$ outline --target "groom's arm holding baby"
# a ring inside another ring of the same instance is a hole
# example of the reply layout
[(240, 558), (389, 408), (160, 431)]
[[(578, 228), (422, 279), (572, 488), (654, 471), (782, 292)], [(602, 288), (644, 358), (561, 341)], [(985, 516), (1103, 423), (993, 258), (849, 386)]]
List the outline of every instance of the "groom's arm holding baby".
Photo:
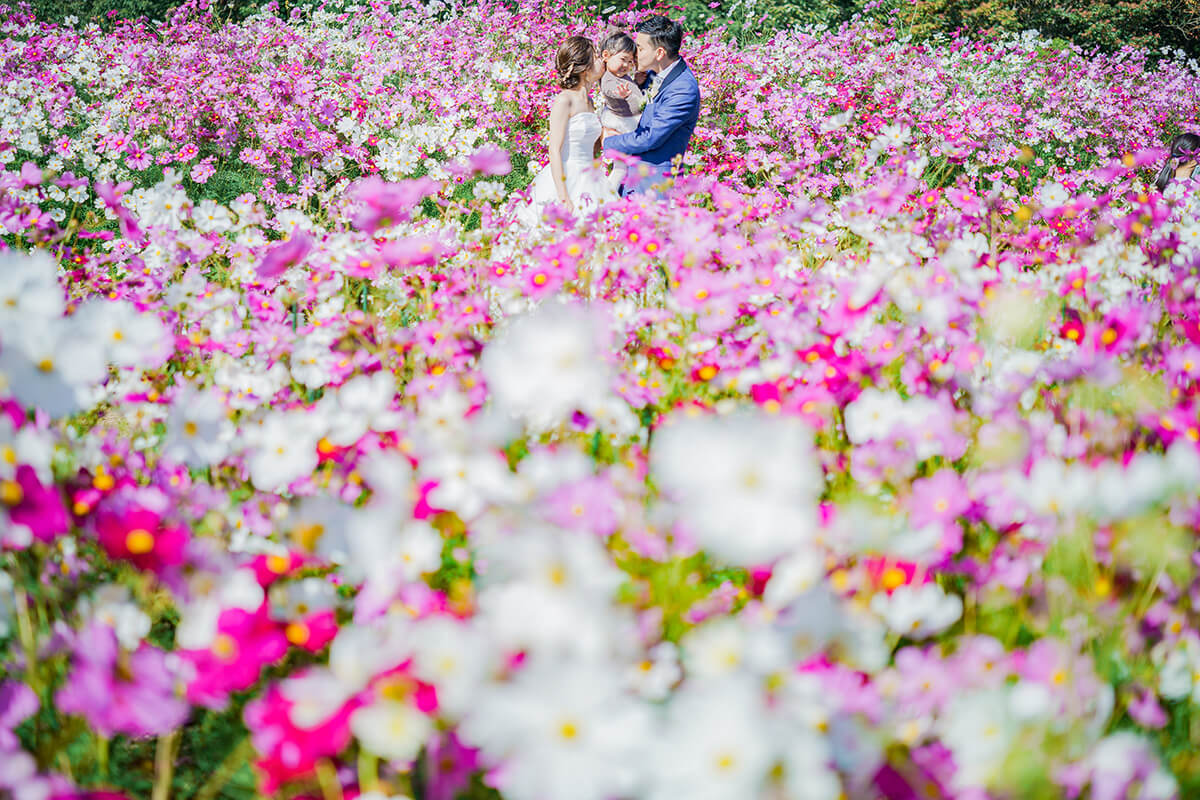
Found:
[(649, 125), (641, 125), (633, 132), (608, 137), (604, 142), (605, 152), (616, 152), (628, 155), (639, 155), (656, 149), (664, 144), (666, 140), (693, 116), (699, 104), (699, 94), (696, 90), (689, 92), (674, 92), (655, 101), (655, 109)]

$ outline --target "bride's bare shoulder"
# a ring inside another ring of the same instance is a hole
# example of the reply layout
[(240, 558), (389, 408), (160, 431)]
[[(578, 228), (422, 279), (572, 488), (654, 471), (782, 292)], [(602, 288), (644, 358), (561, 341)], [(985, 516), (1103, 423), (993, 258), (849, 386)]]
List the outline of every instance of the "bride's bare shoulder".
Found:
[(574, 107), (578, 103), (578, 99), (570, 92), (565, 90), (558, 93), (551, 102), (551, 111), (558, 110), (564, 111), (569, 113), (574, 111)]

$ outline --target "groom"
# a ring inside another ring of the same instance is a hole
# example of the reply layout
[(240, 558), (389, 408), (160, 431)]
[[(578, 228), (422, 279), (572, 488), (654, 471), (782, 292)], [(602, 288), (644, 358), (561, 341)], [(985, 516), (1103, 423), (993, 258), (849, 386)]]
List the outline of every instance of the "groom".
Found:
[(685, 152), (699, 116), (700, 98), (697, 80), (687, 65), (678, 55), (684, 31), (679, 23), (662, 16), (650, 16), (635, 27), (638, 70), (649, 72), (644, 90), (649, 98), (637, 128), (629, 133), (608, 136), (604, 142), (604, 149), (610, 158), (615, 152), (635, 157), (640, 161), (630, 166), (620, 192), (623, 197), (642, 191), (661, 196), (661, 184), (672, 176), (673, 161)]

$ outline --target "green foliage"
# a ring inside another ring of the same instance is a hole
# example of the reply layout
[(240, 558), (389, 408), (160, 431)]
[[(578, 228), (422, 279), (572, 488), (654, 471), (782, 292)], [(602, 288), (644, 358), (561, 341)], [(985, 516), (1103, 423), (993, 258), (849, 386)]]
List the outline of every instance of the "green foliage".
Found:
[(1187, 0), (1015, 0), (886, 0), (864, 11), (883, 18), (894, 16), (901, 29), (912, 33), (915, 38), (925, 38), (938, 33), (964, 32), (968, 34), (1014, 32), (1037, 30), (1044, 36), (1069, 41), (1089, 50), (1113, 51), (1127, 45), (1155, 50), (1162, 48), (1179, 48), (1192, 57), (1200, 56), (1200, 4)]
[(689, 31), (706, 30), (723, 27), (738, 40), (744, 42), (760, 40), (779, 30), (800, 26), (816, 25), (834, 27), (849, 19), (862, 5), (856, 0), (679, 0), (677, 8), (683, 12), (682, 21)]
[[(181, 4), (181, 0), (77, 0), (71, 3), (64, 3), (59, 0), (25, 0), (28, 6), (41, 21), (58, 22), (69, 16), (73, 16), (84, 22), (96, 21), (103, 23), (111, 23), (118, 20), (133, 20), (142, 18), (152, 21), (163, 21)], [(266, 4), (265, 0), (214, 0), (209, 4), (215, 17), (220, 20), (243, 20)], [(280, 5), (280, 13), (286, 14), (288, 3), (284, 0)]]
[[(1192, 57), (1200, 56), (1200, 3), (1195, 0), (677, 0), (658, 9), (681, 20), (689, 32), (722, 28), (741, 42), (759, 41), (782, 29), (812, 25), (836, 27), (858, 13), (897, 23), (900, 29), (919, 39), (958, 31), (970, 35), (1038, 30), (1045, 37), (1073, 42), (1081, 47), (1109, 52), (1127, 45), (1151, 49), (1179, 48)], [(611, 13), (615, 6), (605, 0), (585, 0), (582, 7), (598, 13)]]
[(253, 167), (237, 164), (217, 170), (202, 187), (197, 185), (188, 178), (185, 183), (189, 196), (195, 198), (209, 198), (219, 203), (227, 205), (233, 200), (244, 193), (259, 193), (263, 183), (262, 173)]

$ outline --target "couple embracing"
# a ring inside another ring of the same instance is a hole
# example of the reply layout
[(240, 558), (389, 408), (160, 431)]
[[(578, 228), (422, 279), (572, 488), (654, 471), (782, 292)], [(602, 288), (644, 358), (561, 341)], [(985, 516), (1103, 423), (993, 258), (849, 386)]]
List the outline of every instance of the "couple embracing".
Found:
[[(610, 34), (598, 48), (585, 37), (571, 36), (559, 48), (555, 64), (561, 91), (553, 102), (550, 115), (549, 164), (535, 177), (523, 216), (530, 221), (539, 220), (547, 205), (556, 203), (577, 214), (608, 201), (638, 193), (659, 194), (686, 149), (699, 115), (700, 99), (697, 79), (679, 55), (683, 32), (681, 24), (661, 16), (652, 16), (637, 24), (633, 38), (625, 33)], [(604, 105), (598, 112), (592, 101), (592, 91), (599, 83)], [(612, 172), (607, 174), (599, 158), (601, 151), (614, 162)]]

